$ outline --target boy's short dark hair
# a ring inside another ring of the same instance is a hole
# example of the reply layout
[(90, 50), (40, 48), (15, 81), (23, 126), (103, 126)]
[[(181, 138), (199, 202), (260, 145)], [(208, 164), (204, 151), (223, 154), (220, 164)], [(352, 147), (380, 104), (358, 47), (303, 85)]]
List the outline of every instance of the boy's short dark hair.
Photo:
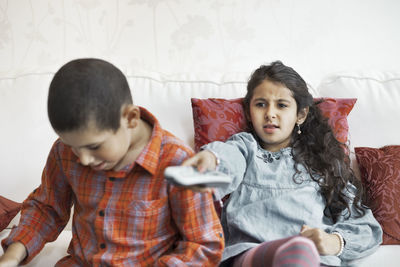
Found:
[(67, 63), (57, 71), (50, 85), (48, 97), (48, 114), (51, 125), (55, 131), (62, 132), (77, 130), (81, 129), (87, 126), (90, 121), (94, 121), (98, 130), (113, 130), (114, 132), (119, 129), (120, 125), (121, 109), (123, 105), (133, 103), (129, 86), (125, 75), (116, 67), (110, 63), (103, 60), (91, 58), (73, 60)]

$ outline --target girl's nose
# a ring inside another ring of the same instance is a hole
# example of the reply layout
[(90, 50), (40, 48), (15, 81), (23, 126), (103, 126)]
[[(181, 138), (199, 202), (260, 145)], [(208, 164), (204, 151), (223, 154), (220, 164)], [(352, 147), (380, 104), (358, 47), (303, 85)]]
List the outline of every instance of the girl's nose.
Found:
[(266, 119), (271, 119), (276, 118), (276, 109), (274, 107), (270, 106), (266, 109), (265, 116)]

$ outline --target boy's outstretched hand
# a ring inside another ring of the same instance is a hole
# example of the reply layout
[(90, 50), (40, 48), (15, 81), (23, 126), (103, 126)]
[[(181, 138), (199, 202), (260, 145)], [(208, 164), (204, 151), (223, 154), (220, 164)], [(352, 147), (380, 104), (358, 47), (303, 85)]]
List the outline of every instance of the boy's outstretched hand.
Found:
[(301, 230), (300, 233), (301, 236), (306, 237), (312, 240), (316, 246), (317, 249), (320, 255), (335, 255), (340, 251), (341, 247), (341, 242), (338, 236), (333, 234), (329, 234), (327, 233), (323, 230), (319, 228), (312, 228), (306, 225), (303, 225)]
[(181, 164), (184, 166), (192, 166), (196, 167), (199, 172), (204, 172), (208, 170), (215, 170), (217, 165), (217, 159), (213, 153), (207, 150), (202, 150), (196, 154), (192, 157), (186, 160)]

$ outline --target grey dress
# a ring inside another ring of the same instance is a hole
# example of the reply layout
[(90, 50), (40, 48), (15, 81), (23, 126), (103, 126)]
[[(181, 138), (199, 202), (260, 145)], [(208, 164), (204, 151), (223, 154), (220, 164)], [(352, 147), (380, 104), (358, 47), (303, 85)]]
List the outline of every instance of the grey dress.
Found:
[[(263, 242), (279, 239), (299, 234), (301, 227), (305, 224), (311, 227), (320, 228), (329, 233), (336, 231), (342, 235), (346, 243), (344, 250), (340, 257), (332, 256), (320, 256), (323, 264), (335, 266), (345, 265), (349, 261), (366, 256), (375, 251), (382, 241), (382, 230), (379, 224), (373, 216), (370, 209), (366, 209), (365, 215), (360, 218), (351, 217), (347, 219), (343, 215), (335, 225), (332, 220), (324, 215), (325, 201), (316, 182), (312, 181), (309, 175), (302, 166), (298, 167), (302, 172), (295, 182), (293, 178), (294, 170), (294, 163), (291, 147), (285, 148), (277, 152), (270, 152), (262, 148), (250, 133), (240, 133), (232, 136), (227, 142), (214, 142), (202, 147), (215, 153), (221, 159), (217, 169), (233, 176), (233, 181), (230, 186), (216, 191), (216, 197), (220, 199), (230, 193), (229, 200), (225, 203), (221, 218), (226, 240), (226, 246), (223, 256), (223, 261), (258, 245)], [(349, 186), (349, 191), (354, 190), (354, 186)]]

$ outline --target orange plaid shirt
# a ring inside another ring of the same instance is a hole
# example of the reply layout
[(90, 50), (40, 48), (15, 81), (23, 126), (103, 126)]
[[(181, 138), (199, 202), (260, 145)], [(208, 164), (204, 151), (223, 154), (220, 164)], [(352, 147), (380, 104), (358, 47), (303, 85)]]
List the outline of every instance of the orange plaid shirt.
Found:
[(21, 222), (2, 243), (4, 248), (16, 241), (23, 242), (29, 254), (23, 263), (27, 263), (42, 249), (46, 242), (54, 241), (68, 222), (72, 205), (74, 207), (73, 220), (73, 235), (68, 250), (69, 255), (61, 259), (56, 266), (217, 266), (221, 258), (224, 246), (223, 231), (214, 208), (211, 193), (197, 193), (187, 189), (167, 184), (162, 173), (168, 165), (177, 165), (193, 154), (192, 150), (168, 132), (162, 129), (156, 119), (145, 109), (141, 108), (142, 118), (154, 126), (151, 140), (133, 164), (127, 166), (121, 171), (96, 172), (89, 167), (81, 165), (71, 149), (58, 140), (53, 145), (43, 172), (41, 185), (30, 194), (23, 204)]

